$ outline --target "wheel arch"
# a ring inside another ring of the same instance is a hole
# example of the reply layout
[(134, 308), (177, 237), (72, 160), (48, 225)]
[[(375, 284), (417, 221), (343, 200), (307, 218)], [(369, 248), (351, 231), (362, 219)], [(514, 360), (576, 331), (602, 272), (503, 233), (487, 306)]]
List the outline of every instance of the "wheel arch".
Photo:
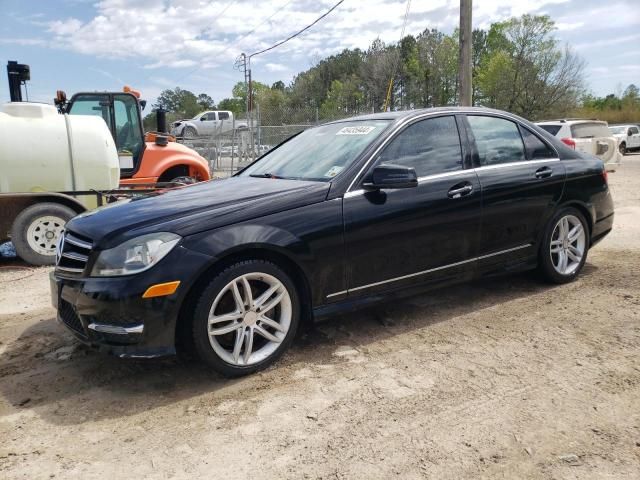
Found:
[(0, 209), (3, 213), (0, 222), (0, 240), (7, 239), (10, 231), (17, 216), (27, 208), (40, 203), (54, 203), (62, 205), (71, 209), (78, 214), (82, 213), (88, 209), (76, 199), (68, 195), (51, 192), (43, 192), (41, 193), (28, 193), (6, 194), (0, 194)]
[(308, 278), (301, 266), (290, 256), (284, 253), (281, 248), (273, 245), (265, 244), (261, 245), (251, 245), (240, 249), (230, 250), (219, 256), (210, 264), (201, 271), (198, 276), (190, 286), (179, 308), (176, 324), (175, 337), (177, 349), (192, 349), (191, 329), (193, 314), (199, 296), (213, 278), (229, 266), (241, 261), (252, 260), (261, 260), (268, 261), (285, 270), (291, 277), (300, 295), (301, 315), (301, 324), (307, 327), (313, 323), (313, 314), (311, 288)]

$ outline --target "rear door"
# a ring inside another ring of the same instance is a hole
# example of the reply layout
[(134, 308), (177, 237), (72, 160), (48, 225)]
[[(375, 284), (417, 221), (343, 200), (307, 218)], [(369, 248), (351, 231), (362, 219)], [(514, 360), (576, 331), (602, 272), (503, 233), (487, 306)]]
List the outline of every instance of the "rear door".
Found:
[(640, 148), (640, 129), (636, 126), (632, 126), (628, 128), (628, 145), (626, 146), (633, 148)]
[(378, 164), (395, 164), (414, 168), (419, 178), (418, 187), (373, 191), (355, 190), (344, 195), (343, 205), (348, 265), (348, 287), (350, 296), (360, 296), (421, 283), (470, 277), (480, 232), (480, 187), (474, 169), (465, 167), (466, 152), (461, 144), (456, 118), (451, 114), (417, 121), (406, 127), (391, 140), (372, 163), (369, 172)]
[(511, 265), (516, 267), (535, 254), (539, 238), (562, 194), (565, 176), (565, 168), (552, 147), (527, 128), (506, 118), (484, 115), (467, 115), (468, 133), (474, 149), (473, 157), (482, 190), (482, 222), (479, 246), (479, 268), (485, 269), (494, 265), (499, 269)]

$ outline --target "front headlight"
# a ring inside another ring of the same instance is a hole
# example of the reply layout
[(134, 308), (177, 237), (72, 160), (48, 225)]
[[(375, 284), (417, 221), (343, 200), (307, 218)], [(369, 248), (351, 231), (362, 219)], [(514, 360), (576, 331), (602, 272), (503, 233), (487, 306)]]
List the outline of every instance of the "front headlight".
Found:
[(91, 276), (118, 276), (139, 273), (148, 269), (157, 263), (172, 250), (182, 237), (168, 232), (160, 232), (140, 236), (125, 242), (111, 249), (101, 251), (92, 269)]

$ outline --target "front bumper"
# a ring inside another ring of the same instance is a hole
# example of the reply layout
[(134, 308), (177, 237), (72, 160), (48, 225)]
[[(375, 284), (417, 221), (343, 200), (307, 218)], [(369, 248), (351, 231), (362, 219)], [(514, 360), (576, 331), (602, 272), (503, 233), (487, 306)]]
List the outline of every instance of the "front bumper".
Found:
[[(202, 266), (208, 263), (209, 258), (178, 246), (157, 265), (149, 270), (136, 275), (104, 278), (92, 277), (70, 278), (53, 271), (50, 276), (52, 302), (57, 311), (57, 319), (83, 343), (97, 349), (120, 357), (137, 358), (150, 358), (175, 354), (175, 342), (176, 324), (182, 302)], [(142, 299), (143, 294), (150, 285), (176, 280), (181, 282), (177, 292), (167, 296)]]

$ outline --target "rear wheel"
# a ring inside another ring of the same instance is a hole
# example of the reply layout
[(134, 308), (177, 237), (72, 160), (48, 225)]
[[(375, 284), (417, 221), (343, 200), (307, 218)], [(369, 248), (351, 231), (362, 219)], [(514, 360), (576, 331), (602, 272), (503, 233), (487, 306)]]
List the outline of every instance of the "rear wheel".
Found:
[(299, 324), (300, 314), (299, 297), (294, 285), (288, 274), (273, 263), (260, 260), (250, 260), (236, 263), (217, 275), (204, 290), (196, 306), (193, 325), (194, 346), (199, 357), (216, 371), (228, 377), (235, 377), (255, 372), (272, 364), (283, 354), (292, 342)]
[(582, 269), (586, 260), (589, 246), (588, 227), (585, 219), (581, 212), (573, 208), (565, 208), (558, 212), (549, 223), (539, 252), (539, 268), (546, 279), (554, 283), (566, 283), (572, 281)]
[(68, 220), (77, 215), (75, 211), (65, 206), (55, 203), (40, 203), (29, 207), (24, 210), (16, 217), (12, 229), (12, 241), (19, 256), (28, 263), (35, 265), (53, 265), (55, 261), (56, 246), (59, 238)]
[(625, 155), (627, 152), (626, 144), (625, 143), (621, 143), (619, 146), (619, 151), (621, 155)]

